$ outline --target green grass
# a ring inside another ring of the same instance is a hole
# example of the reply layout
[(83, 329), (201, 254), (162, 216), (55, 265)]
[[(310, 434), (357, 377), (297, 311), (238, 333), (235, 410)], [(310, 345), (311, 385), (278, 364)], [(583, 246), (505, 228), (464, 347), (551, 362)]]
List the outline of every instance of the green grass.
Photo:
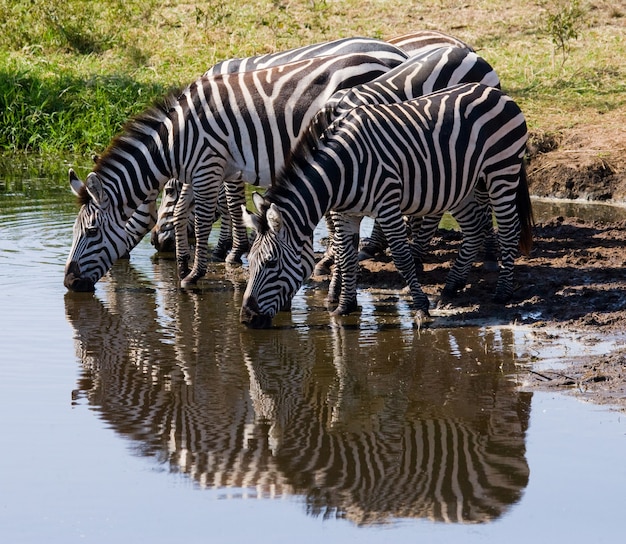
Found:
[(225, 58), (276, 51), (345, 36), (366, 35), (383, 39), (416, 29), (435, 28), (457, 36), (471, 44), (496, 68), (505, 89), (519, 102), (533, 131), (552, 131), (589, 122), (607, 113), (624, 115), (626, 95), (626, 35), (626, 10), (607, 1), (561, 0), (478, 0), (470, 3), (451, 0), (394, 1), (390, 0), (253, 0), (249, 2), (125, 0), (98, 1), (78, 0), (0, 0), (0, 150), (46, 153), (74, 153), (85, 156), (102, 151), (128, 118), (170, 89), (192, 81), (214, 63)]
[(48, 67), (13, 67), (6, 65), (0, 70), (0, 139), (3, 149), (48, 152), (66, 150), (77, 152), (86, 152), (104, 148), (129, 116), (148, 105), (156, 95), (164, 93), (165, 89), (158, 83), (141, 83), (125, 74), (100, 75), (92, 74), (88, 77), (80, 77), (69, 71), (50, 73)]

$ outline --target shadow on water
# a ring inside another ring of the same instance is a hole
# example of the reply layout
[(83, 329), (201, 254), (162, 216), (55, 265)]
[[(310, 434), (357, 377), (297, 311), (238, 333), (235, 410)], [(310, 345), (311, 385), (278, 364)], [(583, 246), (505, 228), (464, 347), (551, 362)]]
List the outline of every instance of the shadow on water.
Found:
[[(74, 330), (77, 355), (83, 370), (74, 397), (76, 403), (88, 403), (113, 430), (131, 441), (137, 454), (154, 457), (174, 472), (184, 473), (200, 487), (219, 490), (224, 496), (303, 497), (309, 515), (347, 519), (358, 525), (378, 524), (401, 518), (424, 518), (444, 522), (485, 522), (498, 519), (521, 499), (529, 480), (525, 438), (529, 420), (531, 393), (520, 392), (507, 376), (516, 371), (511, 330), (436, 329), (420, 333), (401, 326), (379, 329), (373, 336), (366, 311), (363, 328), (336, 321), (321, 327), (313, 311), (295, 310), (291, 325), (265, 331), (246, 330), (238, 322), (240, 295), (226, 279), (213, 284), (209, 291), (181, 292), (176, 288), (174, 262), (154, 262), (154, 279), (149, 281), (127, 262), (116, 264), (98, 295), (69, 293), (65, 295), (66, 315)], [(402, 311), (396, 316), (387, 313), (386, 320), (402, 319)]]

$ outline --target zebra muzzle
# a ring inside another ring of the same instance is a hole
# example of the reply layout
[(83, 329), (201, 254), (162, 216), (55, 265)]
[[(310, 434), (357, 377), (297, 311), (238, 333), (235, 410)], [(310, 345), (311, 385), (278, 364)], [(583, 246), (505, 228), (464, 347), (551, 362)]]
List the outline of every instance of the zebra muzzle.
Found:
[(64, 285), (68, 290), (78, 292), (91, 292), (95, 290), (94, 282), (90, 279), (86, 278), (80, 276), (80, 269), (78, 265), (74, 260), (67, 265), (65, 272)]
[(259, 329), (263, 329), (270, 328), (272, 323), (272, 317), (268, 315), (260, 313), (260, 309), (256, 300), (254, 297), (248, 297), (244, 299), (240, 312), (240, 321), (250, 328)]

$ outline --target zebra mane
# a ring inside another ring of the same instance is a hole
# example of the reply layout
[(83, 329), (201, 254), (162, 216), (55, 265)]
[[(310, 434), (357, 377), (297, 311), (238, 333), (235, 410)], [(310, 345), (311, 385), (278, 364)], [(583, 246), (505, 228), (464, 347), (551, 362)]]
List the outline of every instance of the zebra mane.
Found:
[(79, 189), (76, 195), (76, 200), (78, 205), (82, 207), (82, 206), (87, 204), (91, 201), (91, 197), (85, 185), (82, 185)]
[[(124, 124), (120, 133), (114, 137), (106, 149), (95, 161), (95, 166), (93, 170), (96, 174), (105, 167), (110, 157), (114, 156), (121, 150), (127, 150), (134, 147), (134, 142), (145, 139), (145, 136), (160, 128), (178, 102), (183, 90), (172, 91), (156, 101), (144, 111), (134, 116)], [(148, 145), (151, 147), (155, 144), (153, 142)]]
[(307, 128), (286, 158), (284, 165), (278, 173), (274, 182), (266, 192), (265, 197), (271, 201), (275, 197), (286, 196), (294, 190), (289, 186), (290, 173), (294, 170), (304, 170), (307, 166), (311, 164), (314, 153), (318, 149), (320, 142), (324, 141), (332, 131), (334, 108), (322, 108), (311, 121)]

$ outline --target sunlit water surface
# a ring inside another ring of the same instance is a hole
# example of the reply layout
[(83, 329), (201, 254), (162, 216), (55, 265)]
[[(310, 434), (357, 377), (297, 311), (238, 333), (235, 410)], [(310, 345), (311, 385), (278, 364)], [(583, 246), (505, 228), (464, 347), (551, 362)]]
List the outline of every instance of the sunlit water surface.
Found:
[(538, 349), (532, 330), (503, 327), (446, 329), (444, 316), (433, 329), (418, 331), (411, 326), (406, 300), (394, 292), (360, 293), (361, 315), (333, 320), (324, 308), (323, 294), (308, 287), (297, 295), (291, 315), (281, 315), (272, 331), (249, 331), (237, 322), (243, 286), (219, 264), (198, 292), (180, 292), (172, 260), (155, 260), (146, 240), (97, 285), (95, 294), (67, 294), (61, 280), (75, 211), (68, 191), (34, 193), (5, 186), (0, 196), (0, 531), (1, 542), (223, 542), (614, 542), (621, 538), (626, 484), (626, 425), (623, 415), (561, 396), (524, 392), (518, 387), (530, 363), (613, 346), (586, 348), (574, 338), (561, 338)]

